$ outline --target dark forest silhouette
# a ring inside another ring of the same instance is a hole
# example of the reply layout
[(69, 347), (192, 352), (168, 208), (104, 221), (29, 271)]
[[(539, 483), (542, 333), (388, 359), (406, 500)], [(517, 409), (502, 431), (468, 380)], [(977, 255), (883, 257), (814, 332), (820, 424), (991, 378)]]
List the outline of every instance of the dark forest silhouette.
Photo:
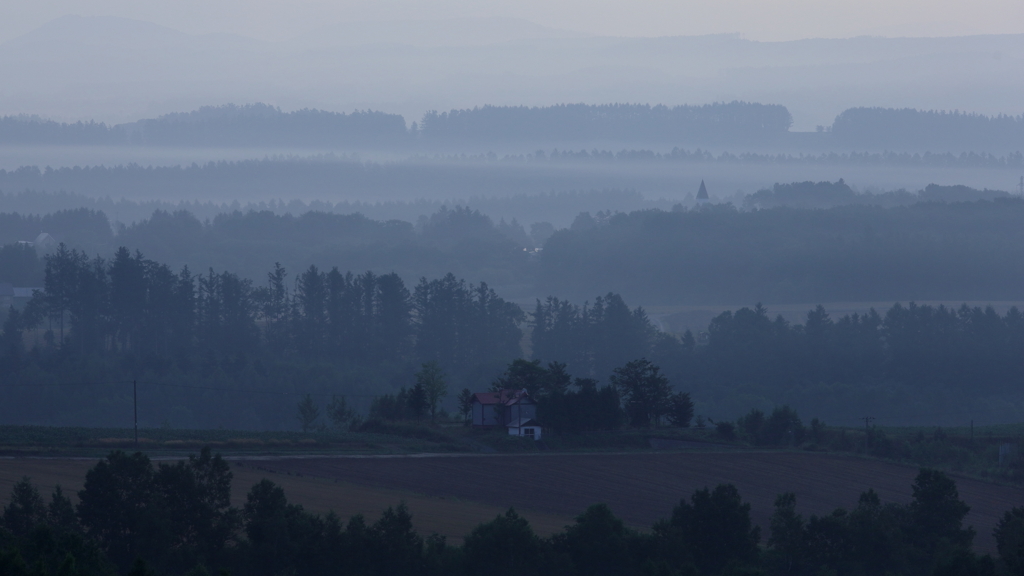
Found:
[(0, 569), (10, 576), (79, 574), (83, 576), (229, 573), (271, 576), (284, 573), (373, 575), (620, 576), (657, 574), (703, 576), (734, 574), (810, 575), (827, 573), (846, 576), (874, 574), (988, 576), (1017, 573), (1024, 559), (1021, 546), (1024, 508), (1007, 509), (995, 530), (998, 558), (972, 550), (976, 532), (963, 521), (971, 508), (960, 498), (955, 481), (939, 471), (922, 469), (914, 479), (910, 503), (884, 503), (873, 489), (862, 493), (853, 509), (806, 517), (797, 512), (798, 499), (792, 492), (778, 495), (768, 527), (754, 526), (750, 506), (731, 483), (695, 490), (646, 531), (627, 527), (606, 504), (594, 504), (552, 537), (540, 537), (513, 508), (475, 527), (458, 546), (435, 534), (424, 537), (414, 530), (412, 515), (404, 503), (387, 509), (374, 523), (359, 515), (344, 521), (332, 512), (321, 516), (289, 502), (282, 488), (265, 479), (251, 487), (241, 508), (229, 503), (233, 475), (227, 462), (207, 448), (183, 462), (154, 464), (142, 453), (113, 452), (88, 471), (77, 505), (58, 487), (47, 502), (27, 477), (15, 485), (0, 522)]

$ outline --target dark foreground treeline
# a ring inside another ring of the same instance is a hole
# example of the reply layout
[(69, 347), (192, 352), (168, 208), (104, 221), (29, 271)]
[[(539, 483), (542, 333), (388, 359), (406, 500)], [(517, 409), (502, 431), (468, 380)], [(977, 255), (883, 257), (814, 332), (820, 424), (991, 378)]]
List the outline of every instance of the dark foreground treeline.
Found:
[(450, 545), (442, 535), (417, 535), (405, 504), (387, 509), (375, 523), (357, 515), (345, 522), (334, 514), (316, 515), (288, 502), (284, 491), (266, 478), (251, 488), (241, 509), (230, 506), (231, 473), (227, 463), (206, 449), (186, 462), (153, 465), (145, 455), (114, 452), (88, 472), (76, 506), (58, 487), (47, 504), (28, 478), (15, 485), (0, 524), (0, 572), (7, 576), (201, 575), (214, 573), (276, 576), (280, 574), (378, 576), (408, 575), (483, 576), (811, 575), (990, 576), (1019, 574), (1024, 564), (1024, 508), (1008, 509), (995, 529), (998, 558), (973, 552), (974, 529), (963, 525), (969, 508), (959, 497), (955, 483), (941, 472), (922, 470), (913, 483), (913, 499), (907, 504), (883, 503), (872, 489), (861, 495), (855, 508), (802, 518), (793, 493), (778, 495), (765, 539), (751, 520), (750, 507), (731, 484), (697, 490), (646, 532), (627, 528), (605, 504), (592, 505), (561, 532), (540, 538), (514, 509), (474, 528), (461, 545)]
[[(93, 122), (61, 123), (23, 116), (0, 118), (0, 144), (71, 145), (125, 145), (223, 147), (348, 147), (409, 149), (418, 146), (475, 145), (506, 147), (510, 145), (585, 142), (722, 145), (785, 144), (793, 118), (784, 106), (739, 102), (676, 106), (628, 104), (561, 104), (547, 107), (489, 106), (443, 112), (431, 111), (408, 130), (403, 116), (366, 110), (349, 114), (307, 109), (289, 112), (263, 104), (212, 106), (114, 126)], [(876, 108), (851, 108), (838, 115), (830, 128), (814, 135), (806, 135), (795, 143), (823, 150), (838, 148), (846, 149), (932, 151), (1016, 151), (1024, 147), (1024, 116), (991, 116), (961, 112)]]
[[(365, 413), (371, 398), (412, 386), (413, 375), (423, 362), (436, 361), (455, 389), (487, 390), (511, 361), (524, 356), (562, 364), (575, 376), (606, 382), (617, 368), (644, 357), (661, 366), (675, 389), (691, 392), (701, 414), (727, 420), (752, 408), (788, 404), (801, 412), (846, 425), (867, 413), (889, 424), (1018, 421), (1024, 370), (1024, 315), (1014, 307), (1002, 316), (991, 308), (896, 305), (884, 313), (855, 314), (833, 319), (819, 305), (800, 326), (771, 316), (762, 305), (716, 316), (700, 341), (688, 331), (679, 336), (658, 331), (641, 307), (632, 309), (614, 292), (582, 305), (554, 298), (537, 303), (530, 315), (483, 284), (467, 284), (451, 274), (408, 287), (396, 274), (353, 273), (309, 267), (291, 279), (284, 267), (275, 267), (257, 284), (229, 272), (176, 270), (120, 248), (112, 259), (91, 258), (62, 246), (46, 260), (44, 289), (23, 308), (7, 310), (0, 347), (0, 375), (8, 386), (0, 416), (10, 423), (111, 425), (130, 412), (129, 380), (144, 382), (145, 417), (154, 425), (164, 420), (180, 427), (279, 428), (293, 426), (294, 394), (347, 395)], [(520, 347), (529, 328), (529, 353)]]

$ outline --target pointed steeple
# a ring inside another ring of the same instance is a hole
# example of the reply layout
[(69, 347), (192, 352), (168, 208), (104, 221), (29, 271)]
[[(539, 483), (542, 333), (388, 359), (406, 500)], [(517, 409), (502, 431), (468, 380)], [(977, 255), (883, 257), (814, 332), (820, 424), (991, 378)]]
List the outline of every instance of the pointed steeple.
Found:
[(696, 199), (699, 201), (709, 201), (709, 196), (704, 182), (702, 179), (700, 186)]

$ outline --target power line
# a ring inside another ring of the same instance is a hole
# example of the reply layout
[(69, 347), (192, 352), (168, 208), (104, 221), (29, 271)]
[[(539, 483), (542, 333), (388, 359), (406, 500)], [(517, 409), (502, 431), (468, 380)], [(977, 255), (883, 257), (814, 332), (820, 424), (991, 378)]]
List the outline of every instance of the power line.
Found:
[[(179, 384), (163, 382), (140, 380), (118, 380), (116, 381), (101, 381), (54, 383), (17, 384), (0, 386), (0, 390), (11, 388), (30, 388), (76, 386), (122, 385), (131, 384), (135, 387), (139, 383), (155, 386), (214, 391), (242, 394), (296, 395), (301, 396), (309, 395), (314, 396), (327, 396), (338, 395), (338, 392), (304, 392), (298, 391), (252, 390)], [(359, 398), (377, 398), (383, 396), (379, 394), (342, 394), (346, 397)]]
[[(960, 410), (955, 411), (937, 412), (926, 412), (906, 413), (902, 412), (898, 415), (887, 419), (893, 419), (898, 418), (902, 419), (913, 418), (930, 418), (950, 416), (965, 416), (965, 422), (970, 419), (970, 415), (965, 415), (964, 411)], [(865, 417), (851, 417), (849, 418), (840, 418), (839, 421), (863, 421)], [(874, 419), (878, 418), (872, 417)]]
[(120, 380), (118, 381), (99, 381), (81, 382), (59, 383), (46, 383), (18, 384), (6, 385), (0, 386), (0, 390), (11, 388), (29, 388), (50, 387), (73, 386), (87, 386), (128, 384), (134, 382), (130, 380)]
[[(202, 390), (228, 392), (232, 393), (253, 394), (286, 395), (294, 395), (303, 396), (307, 395), (316, 396), (327, 396), (338, 395), (338, 392), (307, 392), (285, 391), (261, 390), (249, 390), (190, 385), (159, 382), (150, 382), (142, 381), (144, 383), (156, 386)], [(383, 395), (353, 394), (342, 394), (346, 397), (361, 398), (377, 398)]]

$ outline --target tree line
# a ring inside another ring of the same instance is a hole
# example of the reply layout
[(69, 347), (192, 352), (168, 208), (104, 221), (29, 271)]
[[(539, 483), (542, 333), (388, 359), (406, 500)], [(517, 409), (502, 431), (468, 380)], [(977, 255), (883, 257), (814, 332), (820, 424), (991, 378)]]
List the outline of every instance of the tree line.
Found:
[(592, 105), (584, 104), (563, 104), (545, 107), (507, 106), (488, 106), (445, 112), (427, 112), (418, 127), (423, 139), (432, 142), (469, 142), (483, 144), (526, 142), (618, 141), (680, 143), (684, 142), (737, 143), (771, 140), (787, 133), (793, 119), (785, 106), (735, 102), (678, 106), (627, 104)]
[(865, 314), (850, 314), (833, 320), (821, 305), (809, 312), (803, 325), (793, 325), (778, 317), (773, 320), (762, 306), (720, 314), (709, 325), (707, 344), (675, 358), (690, 358), (689, 364), (677, 365), (674, 369), (691, 376), (693, 394), (715, 406), (735, 405), (737, 399), (771, 398), (774, 405), (790, 404), (803, 412), (842, 419), (847, 423), (862, 415), (874, 415), (892, 422), (915, 423), (933, 422), (945, 415), (949, 421), (965, 422), (972, 417), (994, 422), (1014, 421), (1020, 417), (1014, 410), (997, 408), (990, 403), (1019, 397), (1021, 360), (1016, 351), (1024, 342), (1024, 315), (1014, 307), (1001, 316), (991, 308), (894, 304), (883, 316), (873, 310)]
[[(266, 104), (207, 106), (194, 110), (116, 125), (93, 122), (62, 123), (33, 116), (0, 116), (0, 144), (31, 145), (268, 146), (319, 147), (346, 146), (404, 148), (421, 145), (537, 143), (604, 142), (721, 145), (787, 141), (792, 118), (785, 105), (736, 102), (699, 105), (564, 104), (542, 107), (487, 105), (470, 109), (428, 112), (408, 129), (402, 115), (367, 110), (342, 113), (311, 109), (286, 112)], [(837, 145), (847, 149), (934, 152), (939, 159), (947, 151), (980, 153), (980, 158), (995, 150), (1019, 156), (1024, 140), (1024, 116), (982, 114), (956, 111), (856, 107), (842, 111), (826, 129), (801, 143), (813, 142), (821, 151)], [(888, 152), (882, 156), (891, 160), (900, 154)]]
[[(312, 211), (297, 215), (270, 211), (229, 211), (205, 221), (186, 211), (156, 211), (148, 218), (113, 230), (106, 214), (92, 210), (61, 211), (43, 216), (0, 213), (0, 245), (34, 239), (39, 232), (48, 232), (81, 251), (109, 254), (122, 245), (175, 267), (230, 269), (245, 278), (258, 279), (277, 261), (299, 270), (312, 265), (397, 273), (408, 282), (449, 273), (483, 280), (513, 299), (553, 293), (577, 302), (608, 291), (650, 304), (732, 304), (740, 302), (1016, 301), (1022, 273), (1004, 264), (1022, 258), (1024, 234), (1015, 222), (1024, 215), (1024, 199), (958, 186), (929, 186), (918, 194), (856, 195), (844, 181), (782, 184), (750, 196), (742, 209), (727, 205), (618, 212), (578, 213), (570, 226), (559, 229), (549, 222), (496, 221), (474, 208), (442, 206), (414, 221), (376, 220), (357, 214), (336, 214)], [(0, 282), (13, 282), (9, 275), (37, 276), (43, 267), (27, 251), (10, 249), (1, 256)], [(561, 199), (533, 205), (542, 210), (564, 205)], [(910, 195), (916, 203), (899, 206)], [(990, 200), (960, 201), (989, 195)], [(821, 209), (788, 208), (785, 204)]]
[(859, 148), (880, 149), (953, 150), (958, 152), (974, 150), (1020, 150), (1024, 141), (1024, 117), (1001, 114), (993, 116), (958, 111), (950, 111), (859, 107), (846, 110), (837, 116), (831, 128), (831, 133), (837, 141), (845, 145)]
[[(435, 211), (441, 204), (457, 202), (479, 208), (495, 217), (530, 219), (545, 211), (518, 206), (545, 197), (536, 190), (557, 190), (561, 196), (616, 194), (627, 198), (594, 198), (583, 206), (578, 204), (557, 206), (569, 221), (581, 208), (629, 211), (648, 206), (660, 206), (659, 197), (680, 198), (679, 178), (670, 174), (686, 166), (717, 164), (755, 169), (766, 164), (804, 166), (983, 168), (1005, 170), (1009, 188), (1019, 176), (1014, 170), (1024, 167), (1024, 157), (1019, 153), (997, 156), (986, 154), (833, 153), (795, 157), (790, 155), (713, 153), (677, 148), (664, 153), (647, 150), (558, 150), (520, 155), (487, 155), (419, 158), (383, 163), (340, 156), (229, 161), (175, 166), (145, 166), (137, 165), (0, 169), (0, 211), (43, 212), (83, 206), (102, 210), (127, 222), (143, 219), (157, 209), (186, 209), (204, 217), (233, 210), (287, 209), (296, 215), (307, 210), (364, 213), (369, 216), (415, 220), (418, 215)], [(901, 197), (886, 201), (883, 194), (861, 194), (866, 203), (890, 206), (929, 201), (914, 190), (894, 192)], [(340, 185), (351, 200), (341, 202), (284, 200), (237, 203), (238, 198), (282, 198), (299, 189), (305, 198), (335, 198)], [(968, 201), (991, 197), (1000, 191), (968, 192), (946, 201)], [(648, 199), (639, 198), (636, 189), (643, 189)]]
[(1008, 199), (1012, 197), (1009, 192), (998, 190), (978, 190), (962, 185), (945, 185), (929, 184), (923, 189), (915, 193), (904, 190), (876, 193), (858, 193), (841, 179), (835, 182), (814, 182), (808, 181), (783, 184), (776, 183), (769, 189), (762, 189), (743, 198), (742, 206), (747, 209), (785, 207), (805, 209), (824, 209), (848, 205), (865, 205), (886, 207), (907, 206), (921, 202), (942, 202), (947, 203), (970, 202), (982, 200)]
[(157, 118), (110, 126), (93, 122), (61, 123), (36, 117), (8, 116), (0, 118), (0, 143), (26, 145), (137, 145), (160, 146), (280, 146), (321, 147), (358, 145), (371, 147), (401, 145), (410, 139), (402, 115), (371, 111), (355, 111), (348, 114), (309, 109), (283, 113), (278, 107), (257, 103), (245, 105), (206, 106), (190, 112), (166, 114)]
[[(434, 214), (443, 208), (466, 207), (486, 215), (495, 221), (517, 222), (536, 247), (540, 247), (532, 232), (532, 225), (538, 223), (538, 214), (555, 227), (567, 227), (585, 206), (591, 211), (627, 212), (644, 207), (672, 208), (673, 202), (664, 199), (652, 200), (634, 190), (605, 188), (597, 189), (487, 197), (470, 194), (463, 198), (446, 198), (386, 201), (380, 200), (329, 200), (275, 199), (241, 202), (222, 200), (131, 200), (124, 198), (94, 197), (67, 192), (58, 193), (25, 191), (14, 193), (0, 192), (0, 214), (18, 213), (22, 218), (46, 216), (58, 212), (86, 209), (102, 213), (115, 225), (119, 222), (127, 225), (148, 220), (158, 211), (172, 213), (184, 211), (191, 214), (201, 222), (212, 221), (220, 214), (229, 213), (270, 212), (278, 216), (290, 214), (296, 217), (312, 212), (350, 215), (358, 213), (372, 220), (382, 221), (397, 220), (416, 223), (421, 216)], [(1, 244), (13, 240), (0, 240)]]
[(724, 420), (748, 410), (752, 404), (765, 409), (789, 404), (801, 412), (854, 425), (855, 419), (868, 413), (894, 423), (934, 423), (942, 415), (963, 423), (972, 418), (994, 422), (1016, 421), (1020, 414), (1003, 403), (1019, 400), (1024, 363), (1017, 351), (1024, 345), (1024, 314), (1014, 306), (1001, 315), (991, 307), (896, 304), (882, 313), (873, 310), (832, 318), (822, 305), (808, 312), (803, 324), (790, 323), (760, 305), (721, 313), (711, 321), (701, 341), (689, 330), (678, 336), (656, 330), (642, 308), (630, 310), (621, 296), (613, 293), (582, 306), (554, 298), (538, 302), (531, 316), (531, 347), (533, 358), (566, 363), (570, 372), (605, 380), (616, 367), (636, 358), (648, 358), (662, 368), (674, 386), (692, 393), (700, 413)]
[(606, 140), (672, 142), (736, 142), (759, 141), (785, 134), (793, 121), (785, 106), (737, 102), (690, 106), (622, 104), (593, 105), (567, 104), (545, 107), (488, 106), (440, 113), (431, 110), (408, 130), (402, 115), (366, 110), (347, 114), (311, 109), (283, 112), (279, 108), (261, 103), (242, 105), (205, 106), (190, 112), (174, 113), (113, 126), (92, 122), (62, 123), (29, 116), (7, 116), (0, 118), (0, 143), (65, 145), (256, 146), (330, 147), (335, 146), (402, 147), (421, 142), (429, 144)]
[(912, 484), (913, 497), (908, 504), (885, 503), (872, 489), (862, 493), (854, 508), (806, 518), (799, 514), (794, 493), (779, 494), (766, 531), (752, 523), (749, 505), (732, 484), (704, 487), (681, 499), (666, 517), (644, 532), (627, 526), (604, 504), (594, 504), (558, 533), (541, 538), (513, 508), (476, 527), (456, 546), (437, 533), (424, 537), (414, 530), (410, 510), (403, 504), (389, 508), (374, 523), (359, 514), (345, 521), (332, 512), (321, 516), (289, 502), (283, 489), (265, 478), (250, 489), (241, 508), (229, 503), (233, 476), (226, 462), (207, 448), (183, 462), (153, 464), (143, 453), (113, 452), (88, 471), (76, 505), (58, 486), (47, 502), (27, 477), (15, 485), (0, 521), (0, 569), (9, 576), (59, 576), (250, 574), (254, 576), (283, 574), (422, 575), (560, 576), (565, 575), (617, 576), (675, 574), (710, 576), (741, 574), (812, 575), (826, 573), (848, 576), (886, 573), (904, 576), (988, 576), (1020, 574), (1024, 563), (1024, 507), (1006, 511), (995, 528), (998, 556), (980, 555), (972, 549), (976, 530), (963, 524), (970, 507), (960, 499), (955, 482), (941, 472), (922, 469)]
[[(656, 166), (671, 170), (679, 166), (723, 164), (754, 169), (760, 165), (886, 167), (983, 168), (1012, 170), (1024, 167), (1024, 156), (1020, 151), (1000, 155), (972, 152), (955, 153), (863, 152), (808, 154), (802, 155), (722, 152), (717, 155), (707, 150), (676, 148), (664, 152), (646, 149), (539, 150), (529, 154), (488, 154), (417, 157), (385, 164), (336, 155), (211, 162), (171, 166), (144, 166), (138, 165), (53, 167), (23, 166), (16, 169), (0, 169), (0, 189), (8, 195), (28, 190), (53, 194), (68, 202), (76, 195), (74, 208), (89, 202), (131, 203), (110, 201), (106, 196), (139, 198), (141, 202), (157, 207), (167, 207), (159, 198), (204, 198), (230, 205), (235, 199), (249, 197), (280, 198), (286, 190), (302, 189), (307, 197), (331, 198), (343, 184), (349, 197), (371, 204), (379, 202), (406, 202), (408, 197), (482, 199), (495, 196), (536, 195), (536, 189), (570, 191), (614, 189), (631, 190), (639, 186), (634, 168)], [(677, 196), (677, 181), (670, 184), (655, 175), (640, 180), (640, 187), (671, 196)], [(620, 171), (593, 171), (598, 166), (624, 169)], [(397, 197), (394, 190), (402, 190), (407, 193)]]
[(14, 311), (8, 319), (13, 327), (27, 329), (46, 323), (56, 348), (81, 354), (129, 353), (139, 356), (194, 355), (197, 350), (225, 356), (250, 354), (264, 345), (272, 354), (318, 360), (375, 363), (393, 362), (411, 355), (440, 362), (451, 370), (517, 354), (521, 333), (517, 325), (525, 316), (517, 306), (500, 298), (486, 284), (470, 285), (452, 275), (430, 281), (424, 278), (410, 291), (397, 275), (354, 274), (337, 270), (322, 271), (312, 266), (297, 276), (293, 291), (286, 281), (287, 271), (278, 264), (268, 275), (264, 287), (229, 272), (210, 272), (194, 276), (186, 266), (179, 272), (121, 247), (109, 263), (99, 257), (92, 259), (62, 244), (47, 260), (44, 287), (21, 312)]
[(114, 145), (126, 143), (126, 137), (123, 131), (104, 123), (78, 121), (74, 123), (58, 122), (34, 116), (20, 115), (18, 116), (0, 116), (0, 143), (11, 145)]
[(780, 303), (818, 302), (941, 301), (1017, 301), (1024, 277), (1020, 271), (1005, 264), (1024, 258), (1024, 233), (1016, 223), (1024, 214), (1024, 199), (1000, 199), (950, 204), (928, 202), (888, 209), (876, 206), (844, 206), (823, 210), (776, 208), (744, 211), (725, 204), (690, 209), (648, 210), (614, 215), (595, 223), (581, 216), (579, 224), (556, 232), (545, 244), (539, 260), (537, 292), (566, 296), (578, 301), (590, 296), (596, 286), (651, 305), (681, 303), (723, 304), (764, 301)]
[[(564, 363), (550, 362), (545, 366), (538, 360), (530, 361), (520, 358), (513, 361), (491, 383), (490, 392), (525, 391), (537, 404), (537, 420), (549, 431), (571, 434), (583, 432), (619, 430), (627, 425), (639, 428), (655, 427), (665, 424), (680, 428), (689, 427), (694, 415), (694, 405), (688, 392), (674, 392), (669, 380), (658, 366), (645, 358), (632, 360), (612, 370), (604, 387), (598, 379), (570, 375)], [(416, 384), (410, 389), (403, 388), (396, 394), (386, 394), (375, 399), (369, 411), (370, 422), (360, 428), (374, 429), (373, 420), (418, 420), (429, 414), (434, 421), (439, 403), (449, 394), (444, 373), (436, 363), (426, 363), (416, 375)], [(362, 423), (335, 400), (328, 408), (328, 416), (336, 426), (355, 425)], [(459, 414), (467, 427), (470, 423), (475, 393), (465, 387), (457, 397)], [(313, 414), (314, 421), (319, 409), (308, 396), (298, 405), (300, 421)], [(503, 406), (497, 405), (495, 409), (500, 420)]]
[[(75, 391), (49, 404), (37, 396), (50, 384), (91, 377), (99, 381), (149, 378), (160, 382), (225, 387), (235, 392), (236, 409), (220, 418), (247, 427), (276, 427), (290, 418), (272, 395), (261, 399), (251, 394), (300, 390), (371, 396), (405, 381), (418, 361), (436, 361), (460, 383), (470, 381), (520, 355), (522, 309), (498, 296), (486, 283), (469, 284), (451, 274), (432, 280), (423, 279), (410, 289), (396, 274), (355, 274), (309, 266), (290, 283), (286, 270), (278, 264), (259, 285), (230, 272), (209, 271), (195, 275), (185, 266), (179, 271), (122, 248), (109, 260), (89, 257), (62, 244), (46, 261), (44, 288), (21, 310), (11, 308), (3, 325), (1, 370), (7, 382), (38, 386), (18, 389), (37, 418), (50, 419), (62, 413), (103, 420), (102, 412), (88, 409)], [(209, 415), (222, 411), (229, 396), (187, 400), (170, 390), (164, 404), (182, 404)], [(25, 334), (37, 334), (42, 329), (42, 343), (25, 345)], [(245, 426), (245, 411), (255, 420)]]
[[(721, 145), (788, 141), (792, 117), (784, 105), (735, 102), (698, 105), (564, 104), (542, 107), (485, 105), (481, 107), (428, 112), (408, 129), (402, 115), (367, 110), (342, 113), (311, 109), (286, 112), (266, 104), (207, 106), (188, 112), (175, 113), (118, 125), (90, 122), (63, 123), (26, 115), (0, 117), (0, 143), (24, 145), (266, 146), (327, 147), (346, 146), (404, 148), (426, 145), (536, 143), (604, 142)], [(846, 149), (896, 152), (848, 155), (851, 162), (878, 159), (920, 163), (923, 159), (905, 151), (932, 152), (932, 161), (971, 161), (974, 166), (997, 150), (1019, 159), (1024, 137), (1024, 116), (982, 114), (954, 111), (856, 107), (841, 112), (826, 130), (800, 141), (804, 146), (811, 141), (821, 151), (837, 145)], [(844, 156), (826, 153), (821, 157), (790, 157), (789, 161), (836, 161)], [(973, 159), (951, 156), (945, 151), (975, 152)]]
[[(846, 424), (867, 413), (893, 423), (938, 423), (942, 416), (991, 422), (1016, 420), (1023, 364), (1018, 352), (1024, 344), (1024, 314), (1014, 307), (1001, 314), (991, 307), (905, 304), (833, 318), (821, 305), (809, 311), (803, 323), (791, 323), (760, 305), (721, 313), (703, 333), (659, 331), (642, 307), (631, 308), (623, 295), (612, 292), (581, 304), (554, 297), (537, 302), (529, 314), (484, 283), (470, 284), (451, 274), (407, 285), (398, 274), (354, 273), (309, 266), (293, 277), (278, 264), (257, 283), (229, 271), (177, 269), (122, 248), (108, 260), (62, 246), (45, 260), (44, 287), (25, 307), (8, 309), (0, 342), (0, 371), (14, 387), (3, 409), (16, 422), (101, 423), (87, 408), (104, 395), (72, 387), (57, 394), (53, 386), (85, 381), (108, 382), (143, 379), (157, 383), (230, 389), (224, 393), (163, 390), (161, 412), (180, 407), (179, 421), (195, 423), (216, 421), (241, 428), (291, 426), (291, 417), (270, 393), (344, 395), (365, 415), (373, 397), (414, 386), (413, 376), (424, 362), (437, 362), (455, 388), (481, 391), (518, 359), (559, 364), (565, 374), (610, 384), (616, 370), (642, 358), (659, 367), (674, 390), (690, 392), (698, 414), (727, 420), (750, 409), (789, 405), (804, 413)], [(231, 393), (244, 396), (233, 400), (247, 409), (222, 410)], [(120, 389), (110, 389), (110, 402), (127, 402)]]
[[(522, 250), (526, 243), (532, 250), (533, 240), (519, 222), (495, 222), (475, 209), (443, 206), (414, 223), (396, 220), (373, 220), (358, 214), (332, 214), (310, 210), (298, 216), (261, 211), (220, 213), (205, 222), (187, 211), (156, 211), (148, 218), (132, 224), (112, 226), (104, 213), (86, 209), (56, 212), (45, 216), (0, 214), (0, 248), (0, 282), (16, 282), (15, 278), (33, 277), (38, 287), (42, 280), (42, 249), (35, 256), (30, 249), (10, 245), (23, 240), (34, 240), (40, 232), (47, 232), (85, 254), (112, 254), (119, 246), (139, 251), (178, 270), (186, 265), (199, 269), (232, 267), (241, 277), (259, 281), (276, 262), (287, 261), (294, 267), (322, 266), (327, 262), (347, 268), (399, 273), (407, 282), (452, 272), (460, 276), (474, 276), (492, 284), (519, 283), (530, 276), (531, 256)], [(539, 243), (546, 236), (536, 236)]]

